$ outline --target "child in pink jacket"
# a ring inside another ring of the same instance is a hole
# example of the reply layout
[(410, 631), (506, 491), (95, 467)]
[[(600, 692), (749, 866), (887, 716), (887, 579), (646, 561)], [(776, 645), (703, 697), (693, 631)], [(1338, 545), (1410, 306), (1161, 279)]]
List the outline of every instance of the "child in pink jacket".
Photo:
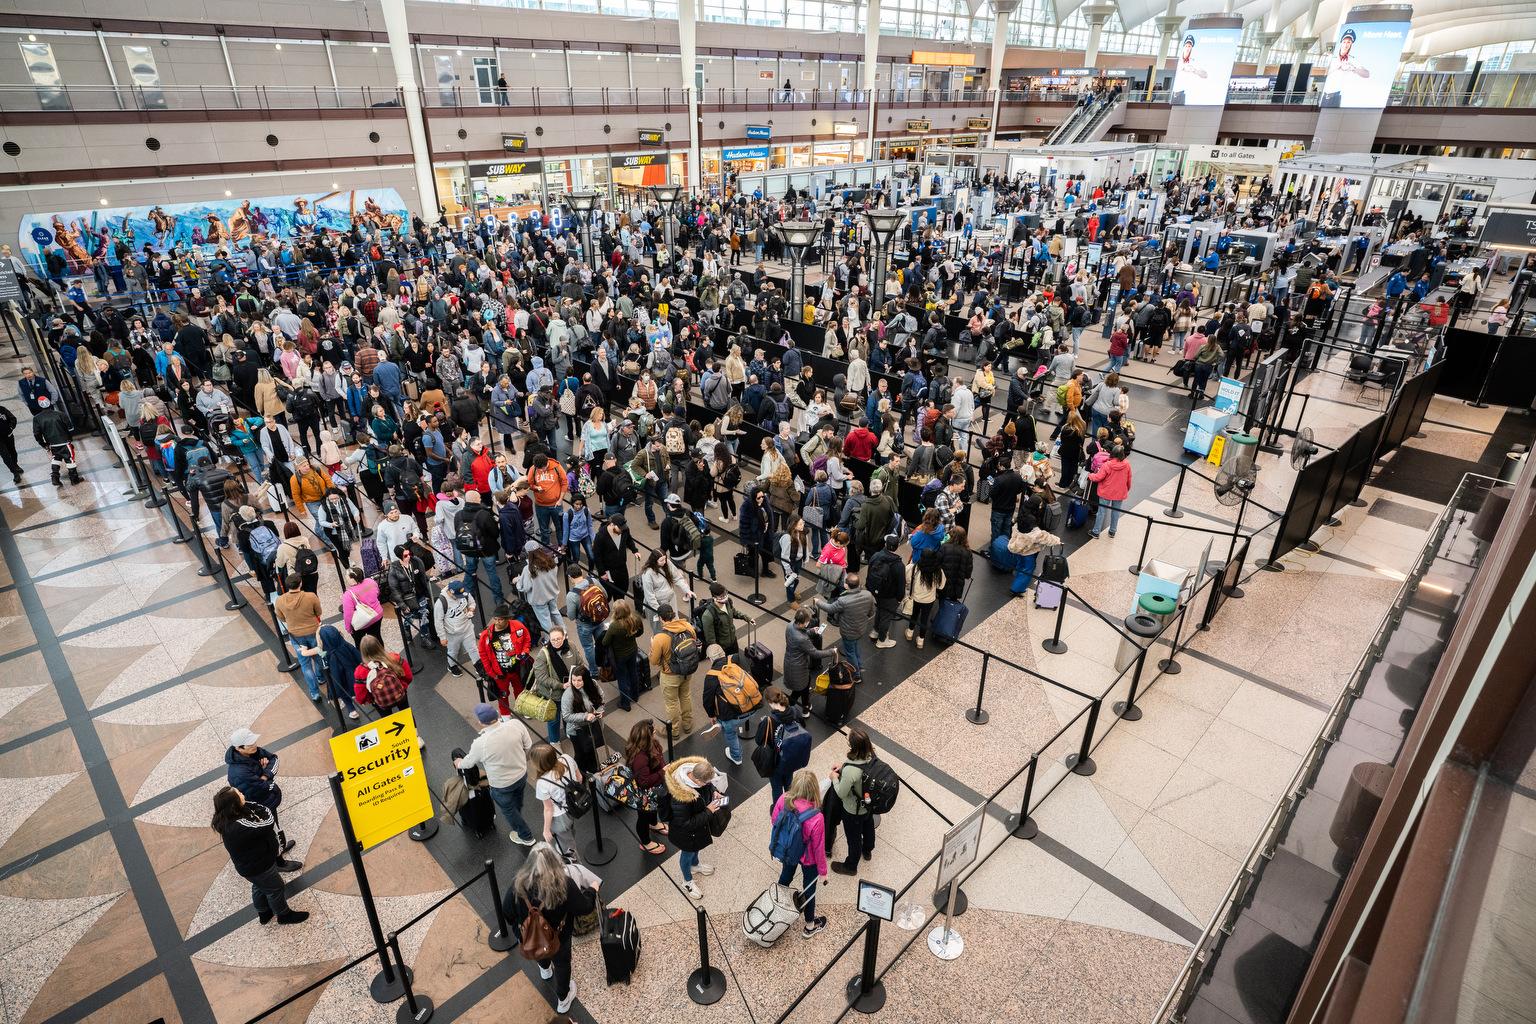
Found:
[(790, 885), (798, 865), (802, 878), (801, 904), (804, 918), (803, 935), (808, 938), (827, 926), (827, 918), (815, 914), (815, 888), (826, 877), (829, 869), (826, 852), (824, 819), (820, 811), (821, 801), (820, 781), (813, 770), (806, 768), (795, 772), (789, 787), (774, 805), (771, 818), (776, 823), (781, 814), (790, 813), (802, 818), (800, 825), (803, 849), (797, 861), (786, 859), (778, 879), (780, 885)]

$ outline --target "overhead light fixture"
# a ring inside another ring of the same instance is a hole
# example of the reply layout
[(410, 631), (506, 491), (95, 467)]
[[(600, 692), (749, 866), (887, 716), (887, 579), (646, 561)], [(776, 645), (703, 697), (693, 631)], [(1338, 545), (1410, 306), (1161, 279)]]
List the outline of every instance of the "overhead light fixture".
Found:
[(232, 197), (232, 191), (227, 188), (224, 193), (226, 197)]
[(463, 50), (461, 49), (456, 49), (456, 55), (461, 56), (463, 55)]
[(110, 203), (106, 197), (101, 197), (99, 200), (101, 206), (106, 206)]
[(279, 51), (283, 50), (282, 49), (282, 44), (280, 43), (276, 43), (275, 45), (275, 49)]
[(378, 52), (378, 47), (374, 45), (371, 49), (371, 53), (377, 54)]
[(335, 189), (339, 188), (339, 183), (335, 182), (332, 183), (332, 188)]
[(36, 42), (38, 37), (34, 34), (28, 34), (27, 38), (29, 42)]

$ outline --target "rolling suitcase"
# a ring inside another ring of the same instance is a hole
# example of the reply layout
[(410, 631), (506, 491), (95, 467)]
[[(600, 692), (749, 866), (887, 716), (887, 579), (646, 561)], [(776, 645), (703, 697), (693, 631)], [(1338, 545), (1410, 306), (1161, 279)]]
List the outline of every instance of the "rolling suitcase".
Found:
[(1009, 538), (1006, 534), (1000, 534), (991, 541), (988, 550), (988, 562), (995, 571), (1012, 573), (1016, 570), (1016, 556), (1007, 549)]
[(1081, 529), (1087, 524), (1089, 516), (1089, 506), (1086, 500), (1076, 496), (1067, 498), (1067, 506), (1065, 515), (1067, 529)]
[(767, 888), (744, 912), (743, 929), (745, 936), (751, 941), (764, 948), (771, 948), (800, 916), (800, 893), (793, 888), (775, 883)]
[(599, 939), (605, 966), (607, 985), (612, 985), (621, 982), (629, 984), (641, 950), (641, 935), (632, 915), (620, 908), (611, 908), (604, 910), (600, 907), (601, 929)]
[(746, 667), (760, 689), (765, 690), (773, 683), (774, 676), (773, 653), (765, 644), (755, 641), (755, 631), (745, 651)]
[(1036, 608), (1045, 609), (1057, 609), (1061, 603), (1063, 592), (1060, 585), (1042, 579), (1036, 583), (1034, 602)]
[(968, 609), (964, 602), (951, 599), (940, 599), (934, 612), (932, 635), (936, 643), (951, 644), (956, 641), (965, 624)]
[[(492, 833), (495, 827), (495, 806), (487, 789), (477, 788), (483, 780), (483, 775), (478, 767), (457, 770), (468, 792), (468, 798), (458, 812), (459, 821), (464, 830), (477, 838), (484, 838)], [(461, 748), (455, 748), (451, 753), (452, 758), (462, 758), (467, 753)]]

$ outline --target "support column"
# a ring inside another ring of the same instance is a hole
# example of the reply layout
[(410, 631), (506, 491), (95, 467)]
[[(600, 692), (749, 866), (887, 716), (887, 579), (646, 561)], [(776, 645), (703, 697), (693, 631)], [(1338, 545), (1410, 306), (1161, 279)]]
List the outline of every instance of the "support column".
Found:
[(421, 102), (421, 92), (413, 61), (404, 0), (381, 0), (390, 53), (406, 116), (421, 216), (426, 223), (435, 224), (439, 218), (439, 204)]
[(1084, 67), (1095, 68), (1096, 64), (1104, 25), (1117, 9), (1113, 3), (1092, 3), (1084, 6), (1080, 9), (1084, 19), (1089, 26), (1089, 37), (1084, 58)]
[(992, 0), (992, 6), (995, 13), (994, 33), (988, 67), (988, 88), (992, 95), (991, 118), (985, 145), (991, 148), (995, 143), (1000, 112), (1002, 86), (1001, 77), (1007, 46), (1008, 24), (1009, 16), (1017, 8), (1019, 0)]
[(873, 162), (876, 158), (875, 138), (877, 114), (877, 103), (876, 98), (880, 27), (880, 0), (867, 0), (866, 13), (864, 57), (862, 67), (862, 88), (866, 93), (868, 122), (866, 136), (866, 159)]
[(1268, 66), (1274, 45), (1281, 37), (1281, 32), (1264, 30), (1257, 33), (1260, 49), (1256, 72), (1260, 76), (1264, 75)]
[(1176, 6), (1176, 0), (1169, 0), (1168, 13), (1156, 19), (1155, 24), (1160, 33), (1159, 55), (1147, 88), (1147, 96), (1149, 100), (1154, 91), (1157, 75), (1165, 70), (1167, 62), (1173, 51), (1173, 45), (1184, 20), (1182, 16), (1173, 13)]
[(678, 19), (681, 79), (688, 100), (689, 120), (688, 180), (687, 186), (690, 190), (702, 187), (701, 172), (701, 149), (699, 109), (699, 90), (695, 68), (697, 61), (696, 38), (696, 0), (678, 0)]

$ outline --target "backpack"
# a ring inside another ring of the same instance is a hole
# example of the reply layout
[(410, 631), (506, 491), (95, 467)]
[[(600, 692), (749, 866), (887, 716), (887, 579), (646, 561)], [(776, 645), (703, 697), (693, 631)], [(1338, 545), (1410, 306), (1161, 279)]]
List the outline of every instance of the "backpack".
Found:
[(761, 693), (756, 680), (740, 665), (732, 661), (728, 661), (722, 668), (711, 673), (719, 682), (721, 695), (724, 700), (743, 714), (748, 714), (760, 707), (762, 703)]
[(601, 583), (591, 583), (578, 594), (578, 612), (584, 622), (601, 623), (609, 618), (611, 606), (605, 589)]
[(414, 462), (407, 460), (397, 471), (394, 492), (398, 500), (416, 500), (420, 497), (421, 483), (421, 476), (419, 470)]
[(704, 531), (699, 521), (698, 513), (686, 512), (678, 518), (680, 526), (689, 543), (690, 551), (695, 552), (701, 547)]
[[(207, 461), (212, 461), (213, 456), (206, 443), (200, 439), (194, 443), (188, 445), (182, 450), (181, 454), (184, 465), (180, 468), (185, 471), (189, 471)], [(173, 447), (173, 453), (177, 450)]]
[(672, 455), (685, 454), (687, 450), (685, 431), (680, 427), (668, 427), (665, 433), (665, 447), (667, 452)]
[(863, 766), (860, 802), (868, 813), (881, 814), (889, 813), (893, 808), (899, 794), (899, 781), (894, 771), (886, 764), (877, 758)]
[(264, 522), (258, 522), (251, 527), (247, 535), (250, 547), (260, 563), (264, 566), (271, 566), (274, 561), (280, 542), (276, 534), (269, 525)]
[(461, 553), (477, 557), (481, 547), (481, 538), (475, 523), (473, 513), (477, 510), (466, 507), (457, 514), (454, 530), (454, 541), (456, 549)]
[(545, 962), (553, 958), (561, 948), (559, 934), (551, 926), (538, 908), (530, 905), (527, 916), (522, 925), (522, 937), (520, 945), (520, 951), (524, 957), (530, 960)]
[(406, 697), (407, 686), (398, 668), (393, 655), (386, 655), (380, 664), (374, 668), (374, 674), (368, 685), (368, 690), (376, 706), (394, 706)]
[(804, 833), (805, 823), (821, 812), (817, 806), (801, 812), (793, 812), (792, 800), (787, 802), (774, 822), (769, 844), (770, 854), (773, 859), (785, 865), (798, 865), (805, 851), (806, 844)]
[(671, 642), (666, 664), (666, 671), (671, 675), (689, 676), (699, 667), (702, 656), (702, 649), (696, 634), (690, 629), (673, 629), (664, 627), (662, 631), (667, 634)]
[(297, 550), (295, 558), (295, 569), (301, 578), (318, 575), (319, 569), (319, 562), (315, 551), (306, 545)]

